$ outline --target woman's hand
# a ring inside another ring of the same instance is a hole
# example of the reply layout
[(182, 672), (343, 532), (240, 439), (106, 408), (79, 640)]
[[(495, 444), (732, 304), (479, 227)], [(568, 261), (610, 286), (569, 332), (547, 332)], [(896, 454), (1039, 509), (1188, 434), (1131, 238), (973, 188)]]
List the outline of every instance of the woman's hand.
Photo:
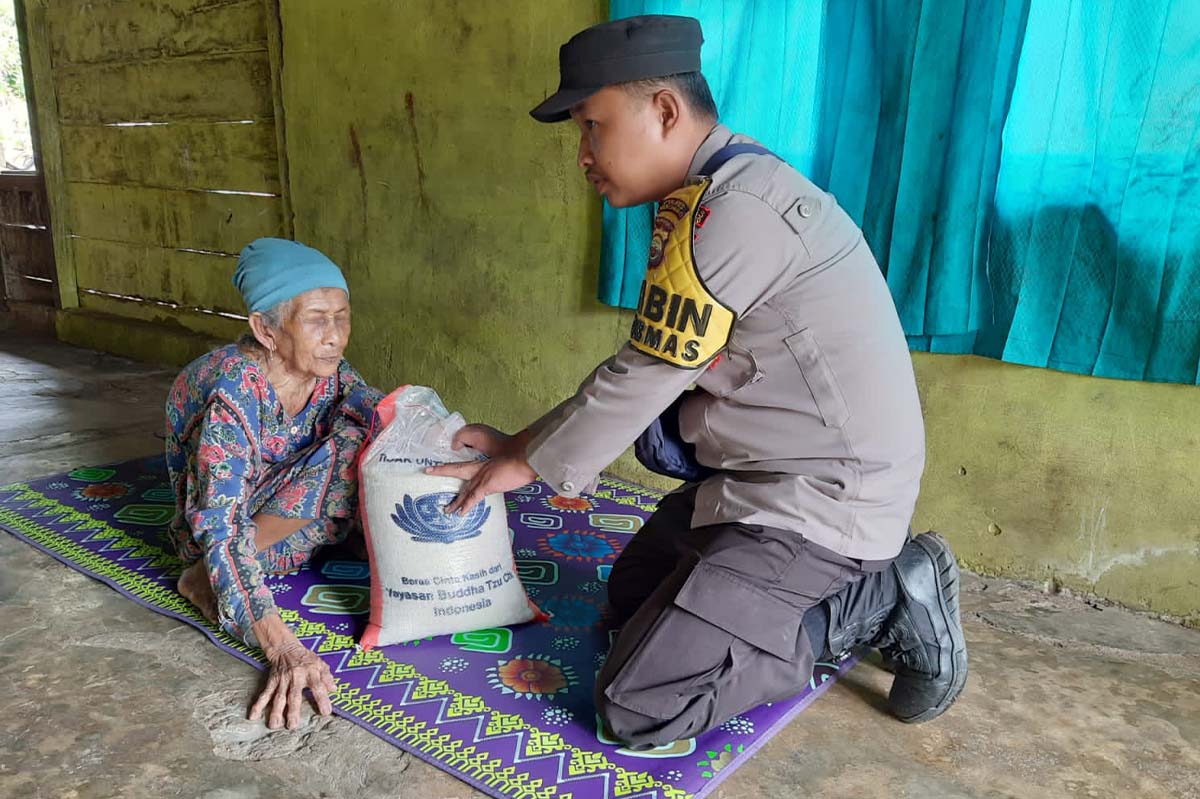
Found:
[(332, 711), (329, 693), (335, 691), (336, 687), (328, 666), (315, 654), (299, 642), (278, 616), (269, 616), (254, 624), (255, 634), (263, 644), (263, 649), (271, 665), (267, 683), (250, 710), (249, 720), (258, 720), (269, 707), (267, 726), (277, 730), (285, 724), (290, 731), (300, 727), (305, 688), (310, 691), (318, 712), (322, 715), (329, 715)]

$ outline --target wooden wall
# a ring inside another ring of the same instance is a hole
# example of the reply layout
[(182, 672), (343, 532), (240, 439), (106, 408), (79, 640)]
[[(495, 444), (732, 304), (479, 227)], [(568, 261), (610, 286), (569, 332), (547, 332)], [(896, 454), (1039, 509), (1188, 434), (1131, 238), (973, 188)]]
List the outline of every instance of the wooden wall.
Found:
[(258, 236), (290, 236), (291, 226), (284, 191), (285, 160), (280, 155), (273, 53), (278, 53), (278, 19), (275, 0), (25, 0), (27, 40), (33, 64), (35, 100), (52, 211), (63, 307), (80, 309), (60, 316), (59, 333), (65, 339), (152, 360), (180, 362), (241, 331), (242, 302), (230, 282), (239, 249)]
[(49, 225), (49, 211), (42, 179), (39, 174), (3, 173), (0, 177), (0, 295), (13, 305), (24, 304), (53, 308), (57, 301), (57, 293), (52, 240)]

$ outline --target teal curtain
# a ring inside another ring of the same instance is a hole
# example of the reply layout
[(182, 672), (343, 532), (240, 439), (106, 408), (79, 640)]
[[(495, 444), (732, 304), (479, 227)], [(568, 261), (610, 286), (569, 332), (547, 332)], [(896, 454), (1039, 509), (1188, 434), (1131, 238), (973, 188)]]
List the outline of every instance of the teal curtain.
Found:
[(1033, 4), (1012, 105), (1006, 124), (1002, 163), (994, 201), (991, 274), (995, 295), (995, 324), (980, 331), (972, 350), (1014, 362), (1119, 378), (1200, 383), (1200, 5), (1194, 0), (1122, 2), (1044, 0)]
[[(612, 14), (677, 13), (699, 17), (706, 33), (704, 67), (726, 122), (760, 139), (833, 193), (861, 226), (886, 275), (912, 348), (937, 352), (977, 353), (1019, 363), (1112, 377), (1200, 384), (1200, 0), (751, 0), (744, 2), (612, 0)], [(650, 209), (606, 210), (600, 299), (612, 304), (633, 305), (644, 268)]]

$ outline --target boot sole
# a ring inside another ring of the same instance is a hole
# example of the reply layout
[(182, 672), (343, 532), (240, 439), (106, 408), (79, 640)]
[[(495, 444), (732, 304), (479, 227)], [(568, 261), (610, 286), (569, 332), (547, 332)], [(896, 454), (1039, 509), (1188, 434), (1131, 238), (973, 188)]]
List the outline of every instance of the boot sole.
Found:
[(947, 711), (964, 689), (967, 678), (968, 666), (965, 637), (962, 627), (959, 603), (960, 573), (955, 559), (948, 543), (938, 532), (928, 532), (917, 536), (912, 540), (925, 551), (937, 570), (939, 577), (937, 584), (939, 601), (938, 606), (951, 637), (952, 645), (952, 660), (955, 676), (944, 698), (936, 705), (917, 715), (908, 717), (898, 717), (902, 722), (915, 724), (932, 720)]

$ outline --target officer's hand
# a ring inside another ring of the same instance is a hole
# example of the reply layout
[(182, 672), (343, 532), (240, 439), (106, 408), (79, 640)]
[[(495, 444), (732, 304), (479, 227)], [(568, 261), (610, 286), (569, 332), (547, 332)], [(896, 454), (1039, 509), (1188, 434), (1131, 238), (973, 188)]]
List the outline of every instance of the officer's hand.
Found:
[(489, 495), (507, 491), (524, 486), (536, 479), (536, 474), (523, 455), (503, 455), (483, 462), (478, 461), (443, 465), (426, 469), (426, 474), (455, 477), (465, 481), (458, 497), (445, 508), (446, 513), (465, 513)]
[(469, 447), (489, 457), (494, 457), (510, 453), (515, 437), (504, 433), (488, 425), (482, 424), (472, 424), (462, 427), (455, 435), (452, 444), (455, 450)]

